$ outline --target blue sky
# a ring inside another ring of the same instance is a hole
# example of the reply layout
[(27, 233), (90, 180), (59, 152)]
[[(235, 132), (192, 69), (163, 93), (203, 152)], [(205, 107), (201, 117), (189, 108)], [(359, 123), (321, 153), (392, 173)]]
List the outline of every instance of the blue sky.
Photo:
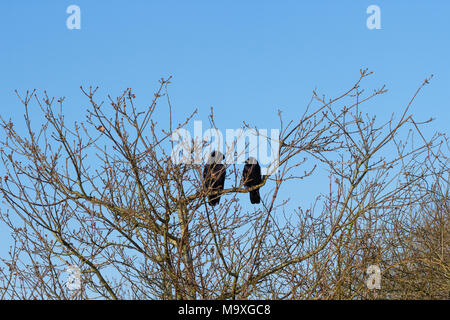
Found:
[[(79, 89), (80, 85), (100, 87), (99, 97), (104, 98), (106, 94), (119, 95), (127, 86), (132, 88), (142, 106), (148, 105), (161, 77), (174, 76), (170, 91), (176, 119), (181, 122), (195, 108), (199, 109), (197, 120), (206, 121), (211, 106), (215, 108), (216, 122), (219, 128), (239, 128), (244, 120), (261, 128), (278, 128), (277, 109), (282, 109), (286, 118), (294, 118), (302, 114), (314, 88), (332, 97), (350, 87), (358, 77), (360, 68), (368, 68), (376, 74), (363, 84), (370, 89), (386, 84), (390, 92), (375, 100), (366, 111), (383, 117), (402, 110), (422, 81), (432, 73), (434, 78), (417, 99), (412, 109), (418, 120), (437, 118), (428, 132), (437, 130), (448, 133), (448, 123), (450, 119), (450, 1), (424, 1), (322, 1), (206, 1), (70, 0), (36, 1), (10, 0), (0, 2), (0, 92), (1, 98), (0, 115), (21, 122), (23, 110), (12, 90), (23, 92), (29, 89), (47, 90), (50, 95), (66, 97), (66, 115), (73, 119), (83, 120), (87, 101)], [(67, 8), (72, 3), (81, 8), (81, 30), (66, 29)], [(381, 8), (381, 30), (370, 30), (366, 27), (367, 7), (374, 4)], [(165, 111), (161, 109), (158, 120), (167, 121)], [(311, 191), (320, 188), (311, 183)]]
[[(174, 76), (171, 88), (172, 100), (180, 120), (194, 108), (199, 108), (200, 119), (206, 119), (210, 106), (215, 108), (219, 126), (237, 128), (244, 119), (252, 118), (255, 125), (271, 127), (278, 108), (282, 108), (287, 116), (294, 116), (305, 107), (314, 88), (331, 95), (337, 94), (351, 85), (357, 79), (359, 68), (366, 67), (376, 73), (367, 86), (378, 86), (385, 83), (391, 92), (377, 101), (376, 112), (391, 112), (401, 108), (425, 77), (434, 73), (433, 83), (417, 101), (415, 112), (422, 117), (440, 116), (435, 125), (444, 131), (449, 117), (450, 47), (448, 14), (450, 5), (447, 1), (222, 1), (21, 1), (1, 1), (0, 14), (2, 49), (0, 53), (0, 93), (2, 97), (2, 109), (11, 112), (18, 106), (13, 89), (21, 91), (32, 88), (45, 89), (52, 95), (67, 97), (68, 111), (78, 115), (84, 101), (79, 85), (100, 85), (100, 93), (117, 95), (126, 87), (132, 87), (142, 103), (147, 104), (160, 77)], [(376, 3), (381, 9), (381, 30), (369, 30), (366, 26), (366, 7)], [(81, 30), (66, 29), (67, 8), (72, 3), (81, 8)]]

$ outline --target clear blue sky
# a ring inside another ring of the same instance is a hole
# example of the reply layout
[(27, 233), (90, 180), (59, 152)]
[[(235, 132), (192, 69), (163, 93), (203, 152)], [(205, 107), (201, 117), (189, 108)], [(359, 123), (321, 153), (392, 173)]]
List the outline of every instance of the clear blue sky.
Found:
[[(244, 120), (263, 128), (278, 128), (277, 109), (283, 109), (286, 117), (296, 117), (303, 112), (314, 88), (333, 96), (350, 87), (359, 75), (359, 69), (367, 67), (376, 73), (366, 84), (369, 89), (386, 84), (390, 92), (377, 99), (368, 112), (379, 115), (388, 115), (401, 110), (424, 79), (432, 73), (434, 78), (417, 99), (412, 110), (419, 121), (437, 117), (431, 128), (448, 133), (450, 114), (450, 1), (381, 1), (377, 0), (365, 1), (282, 1), (213, 1), (75, 0), (30, 1), (18, 0), (1, 0), (0, 5), (0, 114), (21, 122), (23, 110), (12, 90), (46, 89), (50, 95), (66, 96), (66, 114), (73, 118), (83, 120), (87, 103), (78, 86), (100, 86), (100, 96), (120, 94), (123, 89), (132, 87), (141, 105), (149, 104), (160, 77), (174, 76), (170, 91), (177, 120), (181, 121), (195, 108), (199, 108), (198, 120), (206, 120), (210, 106), (214, 106), (219, 128), (239, 128)], [(81, 30), (67, 30), (66, 25), (66, 8), (73, 3), (81, 8)], [(366, 8), (373, 3), (381, 8), (381, 30), (369, 30), (366, 26)]]
[[(415, 111), (421, 117), (440, 116), (435, 125), (444, 130), (449, 119), (450, 77), (450, 1), (444, 1), (260, 1), (149, 1), (145, 0), (115, 1), (98, 0), (94, 1), (72, 0), (0, 1), (0, 79), (1, 111), (11, 113), (18, 104), (12, 89), (23, 91), (30, 88), (45, 89), (52, 95), (67, 97), (68, 111), (76, 115), (85, 110), (85, 101), (79, 89), (80, 85), (99, 85), (102, 93), (119, 94), (125, 87), (132, 87), (143, 105), (148, 103), (160, 77), (173, 75), (172, 98), (179, 120), (197, 106), (200, 111), (200, 119), (205, 119), (211, 105), (215, 107), (219, 126), (237, 128), (243, 120), (252, 117), (255, 125), (270, 127), (276, 124), (274, 115), (277, 108), (282, 108), (286, 114), (294, 116), (303, 109), (315, 87), (331, 95), (338, 93), (352, 84), (362, 66), (376, 72), (368, 87), (386, 83), (391, 92), (378, 100), (377, 110), (391, 112), (401, 108), (424, 78), (431, 74), (436, 75), (431, 85), (417, 101)], [(81, 30), (67, 30), (66, 25), (66, 8), (73, 3), (81, 8)], [(373, 3), (381, 8), (381, 30), (369, 30), (366, 26), (366, 8)]]

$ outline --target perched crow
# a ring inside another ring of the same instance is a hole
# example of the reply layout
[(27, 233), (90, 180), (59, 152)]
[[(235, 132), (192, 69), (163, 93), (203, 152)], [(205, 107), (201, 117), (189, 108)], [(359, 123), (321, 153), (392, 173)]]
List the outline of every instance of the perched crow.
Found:
[[(260, 166), (255, 158), (251, 157), (245, 162), (243, 172), (243, 182), (245, 187), (249, 188), (258, 185), (262, 183), (261, 169)], [(250, 200), (252, 204), (256, 204), (260, 203), (260, 199), (259, 188), (256, 189), (250, 192)]]
[(220, 201), (220, 195), (217, 195), (217, 192), (223, 190), (225, 181), (226, 171), (225, 165), (220, 163), (225, 158), (223, 154), (219, 152), (213, 151), (209, 157), (207, 163), (204, 167), (203, 176), (204, 182), (204, 186), (208, 193), (208, 203), (212, 206), (217, 205)]

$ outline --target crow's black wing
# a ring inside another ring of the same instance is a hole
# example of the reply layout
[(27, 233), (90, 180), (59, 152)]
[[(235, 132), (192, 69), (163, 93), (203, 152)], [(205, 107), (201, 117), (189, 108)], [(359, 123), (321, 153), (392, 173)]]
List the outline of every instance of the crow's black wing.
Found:
[(224, 189), (225, 177), (226, 170), (224, 165), (219, 163), (212, 163), (213, 161), (216, 162), (221, 158), (220, 161), (226, 158), (219, 151), (217, 154), (215, 150), (209, 156), (208, 163), (204, 166), (203, 175), (204, 183), (204, 187), (208, 193), (208, 200), (209, 204), (213, 206), (219, 203), (220, 199), (219, 191)]
[[(258, 185), (262, 182), (260, 165), (258, 163), (254, 164), (245, 164), (243, 171), (244, 186), (248, 188)], [(259, 188), (254, 190), (250, 191), (250, 200), (252, 204), (256, 204), (261, 202), (260, 201)]]
[(245, 186), (247, 187), (251, 187), (260, 184), (262, 180), (261, 177), (261, 169), (258, 163), (256, 164), (247, 164), (244, 166), (243, 173), (243, 181)]
[(249, 184), (251, 179), (249, 175), (251, 169), (251, 165), (249, 164), (245, 164), (243, 169), (243, 173), (242, 177), (244, 185), (245, 186), (247, 187)]
[(259, 164), (257, 163), (253, 166), (251, 174), (252, 178), (253, 185), (257, 185), (261, 183), (262, 182), (261, 175), (261, 168)]
[(215, 176), (217, 176), (217, 181), (216, 185), (215, 185), (217, 189), (222, 190), (224, 189), (225, 180), (226, 176), (226, 170), (225, 165), (221, 164), (219, 164), (215, 166)]
[(214, 206), (220, 202), (220, 196), (216, 192), (224, 189), (225, 180), (226, 174), (226, 167), (222, 164), (214, 164), (210, 165), (205, 165), (203, 174), (205, 187), (207, 189), (211, 189), (208, 198), (208, 203), (212, 206)]

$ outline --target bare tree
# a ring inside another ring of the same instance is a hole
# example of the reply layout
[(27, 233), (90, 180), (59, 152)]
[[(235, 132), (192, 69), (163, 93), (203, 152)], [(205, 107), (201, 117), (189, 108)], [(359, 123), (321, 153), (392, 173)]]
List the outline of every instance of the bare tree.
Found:
[[(168, 88), (171, 79), (161, 79), (151, 106), (142, 109), (135, 106), (135, 94), (128, 88), (115, 100), (109, 96), (106, 103), (98, 101), (95, 88), (82, 89), (89, 103), (85, 121), (67, 125), (63, 110), (64, 98), (56, 99), (34, 91), (18, 96), (25, 109), (26, 132), (18, 132), (11, 120), (1, 119), (5, 135), (0, 152), (6, 170), (0, 188), (8, 210), (1, 212), (1, 220), (11, 228), (13, 241), (9, 258), (3, 258), (0, 272), (2, 297), (10, 299), (262, 299), (357, 299), (386, 298), (448, 298), (449, 280), (448, 247), (448, 143), (444, 135), (438, 134), (426, 139), (420, 128), (428, 122), (418, 123), (411, 114), (411, 106), (416, 96), (429, 80), (425, 80), (398, 117), (379, 124), (373, 115), (361, 111), (361, 105), (387, 91), (384, 86), (367, 95), (360, 86), (362, 81), (373, 73), (361, 69), (359, 78), (354, 85), (337, 97), (330, 99), (314, 91), (306, 110), (297, 118), (286, 122), (280, 110), (279, 162), (278, 171), (264, 177), (261, 184), (249, 189), (241, 179), (241, 165), (227, 165), (227, 182), (219, 205), (210, 207), (205, 197), (212, 192), (203, 186), (201, 165), (172, 162), (172, 132), (191, 123), (197, 109), (181, 123), (174, 126)], [(308, 208), (299, 199), (283, 199), (283, 189), (300, 190), (320, 172), (328, 172), (329, 182)], [(81, 268), (81, 287), (77, 290), (68, 290), (63, 273), (71, 264)], [(366, 286), (367, 268), (371, 265), (378, 265), (382, 271), (381, 288), (373, 291)], [(241, 204), (240, 195), (261, 187), (262, 205), (250, 207)], [(171, 120), (168, 128), (160, 128), (155, 119), (155, 110), (165, 103)], [(45, 120), (36, 127), (29, 114), (30, 107), (40, 107)], [(437, 185), (447, 191), (438, 194)], [(211, 112), (211, 126), (216, 126)]]

